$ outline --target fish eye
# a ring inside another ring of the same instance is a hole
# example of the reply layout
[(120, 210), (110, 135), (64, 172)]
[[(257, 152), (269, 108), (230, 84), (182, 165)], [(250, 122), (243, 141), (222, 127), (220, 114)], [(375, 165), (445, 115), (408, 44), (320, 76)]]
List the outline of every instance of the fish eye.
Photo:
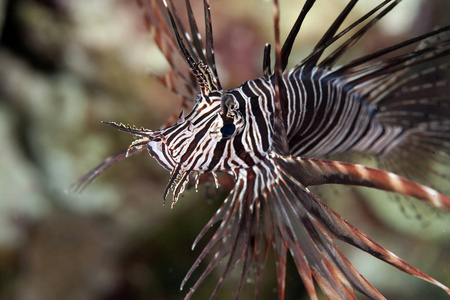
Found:
[(223, 138), (227, 138), (231, 136), (235, 131), (236, 127), (233, 123), (229, 123), (231, 124), (225, 124), (220, 130), (222, 134)]
[(222, 122), (219, 122), (217, 129), (221, 128), (220, 129), (221, 137), (223, 139), (228, 139), (238, 131), (242, 130), (242, 118), (239, 111), (239, 104), (236, 99), (234, 95), (230, 93), (223, 95), (221, 99), (221, 110), (219, 114)]

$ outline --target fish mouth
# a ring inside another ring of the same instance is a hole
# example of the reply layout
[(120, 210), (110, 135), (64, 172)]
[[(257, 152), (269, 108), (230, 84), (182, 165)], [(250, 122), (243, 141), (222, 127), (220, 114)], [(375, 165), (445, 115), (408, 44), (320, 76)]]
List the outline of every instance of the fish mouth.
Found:
[[(161, 130), (153, 131), (142, 127), (138, 128), (135, 126), (125, 125), (122, 123), (108, 122), (104, 121), (102, 122), (121, 131), (130, 133), (139, 137), (139, 138), (132, 142), (128, 148), (126, 154), (128, 156), (137, 150), (146, 146), (149, 142), (163, 143), (165, 142), (165, 138)], [(190, 170), (184, 170), (181, 162), (176, 163), (175, 158), (169, 153), (168, 153), (175, 164), (171, 172), (171, 177), (164, 193), (164, 202), (171, 191), (173, 194), (172, 208), (177, 201), (180, 194), (184, 191), (185, 187), (189, 180)]]
[(161, 166), (171, 171), (171, 176), (164, 193), (164, 202), (170, 192), (173, 194), (173, 198), (171, 208), (173, 208), (179, 197), (185, 189), (186, 185), (189, 181), (189, 175), (197, 172), (183, 168), (183, 163), (176, 160), (174, 156), (169, 151), (165, 152), (170, 156), (170, 162), (166, 163), (162, 161), (160, 157), (153, 152), (149, 144), (153, 142), (162, 144), (161, 147), (167, 146), (165, 137), (162, 130), (153, 131), (142, 127), (138, 128), (133, 125), (125, 125), (121, 123), (102, 121), (104, 123), (122, 131), (130, 133), (138, 137), (139, 138), (131, 143), (126, 152), (126, 157), (145, 147), (149, 148), (150, 155), (156, 159)]

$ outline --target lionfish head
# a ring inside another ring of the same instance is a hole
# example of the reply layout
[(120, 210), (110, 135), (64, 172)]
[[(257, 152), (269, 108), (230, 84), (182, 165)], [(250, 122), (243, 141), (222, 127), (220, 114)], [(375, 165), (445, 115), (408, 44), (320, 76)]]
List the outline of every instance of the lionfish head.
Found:
[(176, 123), (160, 131), (158, 139), (149, 139), (146, 145), (150, 155), (156, 159), (160, 165), (173, 173), (175, 172), (179, 173), (192, 172), (200, 173), (228, 169), (231, 163), (227, 161), (227, 156), (222, 152), (226, 149), (232, 149), (234, 141), (242, 136), (245, 123), (242, 113), (240, 104), (232, 94), (215, 91), (206, 96), (201, 94), (197, 96), (196, 102), (191, 112), (186, 116), (182, 113)]
[[(183, 192), (191, 174), (198, 175), (209, 172), (234, 170), (251, 166), (260, 161), (254, 157), (261, 157), (265, 154), (260, 152), (257, 156), (253, 155), (255, 150), (249, 148), (243, 151), (243, 145), (250, 135), (254, 133), (251, 126), (246, 126), (247, 122), (252, 123), (249, 119), (251, 115), (246, 116), (247, 105), (245, 99), (239, 96), (238, 89), (225, 91), (216, 89), (205, 80), (205, 84), (200, 86), (201, 92), (197, 96), (191, 112), (185, 116), (184, 111), (182, 111), (177, 121), (168, 127), (154, 131), (143, 128), (139, 129), (121, 124), (107, 123), (121, 130), (128, 132), (138, 137), (129, 147), (128, 152), (133, 153), (135, 149), (146, 147), (150, 155), (163, 167), (172, 173), (165, 195), (172, 191), (174, 196), (173, 203), (177, 201), (179, 195)], [(207, 72), (207, 66), (202, 66)]]

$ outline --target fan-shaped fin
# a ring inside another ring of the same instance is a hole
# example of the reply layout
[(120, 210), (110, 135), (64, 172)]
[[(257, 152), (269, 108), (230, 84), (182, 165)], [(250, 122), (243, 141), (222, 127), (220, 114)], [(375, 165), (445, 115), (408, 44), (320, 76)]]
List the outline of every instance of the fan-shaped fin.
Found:
[[(278, 299), (284, 299), (285, 291), (285, 272), (287, 253), (291, 254), (311, 299), (318, 299), (314, 284), (315, 280), (327, 297), (334, 299), (356, 299), (353, 288), (373, 299), (385, 299), (382, 295), (361, 275), (339, 250), (331, 238), (337, 238), (358, 248), (388, 263), (405, 272), (430, 282), (450, 293), (450, 289), (399, 258), (369, 238), (342, 218), (309, 192), (305, 185), (336, 183), (370, 186), (402, 192), (395, 184), (381, 182), (393, 176), (385, 172), (349, 164), (307, 159), (299, 159), (273, 154), (253, 168), (240, 170), (235, 187), (217, 212), (204, 228), (194, 243), (194, 247), (214, 223), (221, 223), (182, 282), (182, 288), (209, 252), (214, 249), (214, 256), (188, 293), (186, 299), (190, 298), (194, 292), (215, 267), (223, 260), (227, 260), (225, 268), (213, 294), (213, 297), (233, 269), (242, 261), (242, 273), (239, 285), (241, 287), (245, 278), (256, 276), (255, 281), (260, 283), (263, 269), (259, 266), (266, 263), (265, 254), (269, 245), (274, 249), (278, 281)], [(443, 207), (449, 210), (449, 199), (445, 198)], [(256, 274), (248, 271), (252, 269), (257, 269)], [(415, 196), (423, 197), (422, 191)], [(394, 181), (403, 181), (398, 176)], [(235, 298), (239, 297), (240, 287)]]

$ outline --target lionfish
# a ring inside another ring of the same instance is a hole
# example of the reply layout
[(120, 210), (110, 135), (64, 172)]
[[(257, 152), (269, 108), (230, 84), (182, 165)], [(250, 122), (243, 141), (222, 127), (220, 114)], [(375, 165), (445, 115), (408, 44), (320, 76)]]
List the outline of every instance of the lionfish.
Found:
[[(276, 264), (278, 299), (284, 299), (287, 256), (289, 252), (311, 299), (318, 299), (315, 282), (328, 299), (355, 299), (354, 289), (373, 299), (384, 299), (381, 293), (364, 278), (335, 245), (332, 239), (339, 239), (403, 271), (436, 285), (450, 294), (450, 288), (412, 266), (368, 237), (327, 206), (308, 187), (329, 184), (337, 184), (369, 187), (419, 199), (443, 210), (450, 211), (450, 198), (429, 187), (407, 179), (428, 173), (447, 182), (450, 159), (450, 95), (447, 76), (450, 51), (450, 25), (339, 65), (337, 61), (384, 16), (398, 4), (400, 0), (385, 0), (344, 29), (339, 30), (358, 0), (349, 1), (306, 58), (292, 68), (286, 68), (293, 44), (308, 13), (316, 1), (306, 0), (282, 47), (280, 41), (278, 0), (273, 1), (275, 37), (275, 61), (272, 69), (270, 44), (265, 45), (262, 76), (229, 90), (222, 89), (216, 67), (209, 0), (203, 0), (205, 32), (203, 41), (189, 0), (185, 0), (185, 24), (171, 0), (138, 0), (157, 44), (169, 63), (172, 70), (160, 81), (183, 98), (183, 108), (192, 110), (187, 115), (183, 113), (170, 125), (158, 130), (153, 130), (109, 122), (105, 123), (138, 137), (126, 150), (106, 160), (75, 183), (75, 189), (81, 190), (107, 168), (126, 157), (146, 149), (159, 164), (170, 172), (170, 180), (165, 191), (164, 200), (172, 191), (174, 205), (193, 175), (196, 186), (202, 174), (222, 172), (234, 175), (234, 186), (220, 207), (194, 241), (193, 248), (213, 225), (220, 224), (182, 282), (181, 289), (207, 255), (213, 251), (211, 259), (184, 299), (190, 299), (196, 289), (222, 260), (226, 262), (221, 276), (211, 296), (213, 299), (234, 268), (241, 268), (241, 274), (235, 298), (239, 297), (242, 288), (247, 279), (253, 280), (257, 299), (268, 254), (273, 248)], [(322, 159), (330, 155), (350, 152), (369, 153), (404, 177), (386, 171), (348, 162)], [(416, 44), (415, 51), (400, 54), (395, 52)], [(332, 46), (334, 50), (324, 58), (324, 52)]]

